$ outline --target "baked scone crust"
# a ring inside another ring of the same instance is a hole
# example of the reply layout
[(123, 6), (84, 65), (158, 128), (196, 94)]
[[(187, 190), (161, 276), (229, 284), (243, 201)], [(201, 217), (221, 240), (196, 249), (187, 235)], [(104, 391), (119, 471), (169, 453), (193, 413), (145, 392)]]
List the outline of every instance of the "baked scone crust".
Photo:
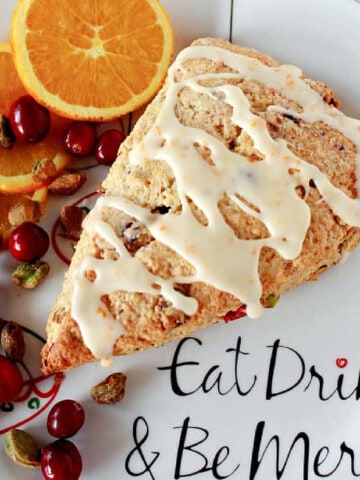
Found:
[[(178, 285), (181, 292), (198, 300), (198, 311), (193, 315), (188, 315), (176, 308), (162, 296), (122, 291), (114, 292), (107, 296), (106, 303), (115, 318), (122, 323), (126, 333), (118, 338), (113, 349), (113, 355), (123, 355), (158, 346), (183, 337), (197, 330), (222, 320), (227, 312), (236, 310), (242, 305), (239, 299), (204, 282)], [(230, 79), (229, 83), (242, 89), (251, 105), (252, 112), (266, 120), (268, 130), (274, 139), (283, 139), (294, 154), (316, 167), (338, 188), (351, 198), (356, 198), (356, 145), (339, 131), (321, 122), (309, 123), (293, 116), (291, 112), (301, 112), (301, 107), (275, 89), (257, 81)], [(311, 211), (311, 222), (304, 240), (301, 254), (292, 260), (287, 260), (272, 248), (266, 247), (261, 250), (259, 262), (259, 275), (262, 286), (261, 304), (266, 307), (272, 299), (308, 280), (314, 280), (331, 266), (340, 262), (360, 241), (359, 229), (342, 221), (322, 199), (314, 182), (310, 182), (307, 189), (298, 186), (297, 192), (300, 198), (304, 198)], [(166, 83), (138, 121), (131, 134), (122, 145), (117, 159), (102, 185), (103, 195), (124, 196), (133, 202), (154, 212), (176, 214), (181, 208), (175, 177), (169, 165), (156, 159), (149, 159), (142, 168), (129, 162), (129, 152), (140, 143), (155, 121), (165, 97), (167, 88)], [(47, 342), (42, 351), (42, 370), (47, 374), (68, 369), (96, 359), (83, 341), (78, 324), (71, 316), (71, 301), (73, 290), (73, 274), (89, 254), (97, 258), (111, 258), (114, 252), (103, 238), (92, 236), (84, 229), (64, 281), (63, 287), (50, 313), (47, 325)], [(176, 105), (176, 115), (183, 125), (202, 129), (222, 142), (230, 150), (248, 158), (250, 162), (261, 161), (261, 152), (256, 150), (250, 137), (231, 121), (231, 107), (224, 102), (184, 89)], [(163, 278), (192, 274), (193, 267), (177, 253), (154, 238), (146, 227), (120, 210), (106, 207), (102, 211), (102, 219), (111, 225), (128, 250), (145, 264), (149, 271)], [(225, 194), (219, 203), (219, 210), (238, 238), (250, 239), (265, 238), (269, 233), (263, 223), (240, 208)], [(267, 66), (275, 67), (281, 65), (267, 55), (248, 48), (234, 45), (221, 39), (205, 38), (195, 41), (193, 45), (212, 45), (256, 59)], [(177, 75), (182, 78), (196, 74), (232, 70), (223, 64), (203, 59), (185, 61)], [(337, 108), (338, 102), (333, 91), (323, 83), (305, 79), (308, 85), (322, 97), (324, 102)], [(210, 154), (205, 148), (198, 147), (204, 161), (211, 162)], [(200, 222), (205, 222), (201, 211), (193, 204), (193, 212)], [(270, 109), (273, 104), (290, 111), (286, 115)]]

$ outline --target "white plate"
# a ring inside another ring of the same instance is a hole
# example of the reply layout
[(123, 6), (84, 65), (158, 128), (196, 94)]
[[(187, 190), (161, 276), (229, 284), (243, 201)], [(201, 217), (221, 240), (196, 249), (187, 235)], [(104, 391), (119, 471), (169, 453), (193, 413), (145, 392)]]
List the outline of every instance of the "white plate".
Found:
[[(275, 309), (266, 311), (262, 319), (241, 321), (214, 326), (182, 342), (171, 344), (157, 350), (117, 359), (112, 367), (106, 370), (95, 364), (67, 373), (56, 394), (56, 399), (75, 398), (85, 406), (87, 420), (84, 428), (73, 438), (83, 455), (83, 480), (129, 480), (134, 478), (159, 480), (228, 478), (234, 480), (309, 480), (323, 477), (340, 480), (355, 478), (360, 475), (360, 381), (359, 326), (360, 308), (357, 294), (359, 287), (360, 252), (356, 251), (348, 262), (333, 268), (317, 282), (309, 283), (284, 296)], [(298, 63), (310, 77), (322, 79), (334, 86), (342, 99), (344, 111), (360, 118), (360, 4), (354, 0), (184, 0), (163, 0), (173, 21), (177, 50), (197, 36), (222, 36), (266, 51), (282, 61)], [(10, 275), (16, 264), (7, 252), (0, 254), (0, 316), (16, 320), (44, 338), (47, 313), (60, 287), (65, 266), (51, 249), (45, 257), (51, 265), (51, 275), (37, 290), (28, 292), (11, 285)], [(51, 393), (54, 382), (53, 377), (31, 391), (27, 400), (14, 406), (14, 412), (0, 411), (0, 431), (25, 418), (35, 415), (24, 427), (44, 443), (51, 441), (45, 427), (49, 401), (54, 402)], [(89, 388), (111, 372), (120, 370), (128, 374), (128, 385), (125, 400), (116, 406), (99, 406), (90, 399)], [(11, 463), (1, 448), (0, 479), (39, 480), (40, 472), (23, 469)], [(8, 40), (9, 24), (15, 0), (0, 1), (0, 40)], [(38, 352), (42, 342), (28, 334), (28, 350), (26, 362), (34, 376), (38, 375)], [(106, 168), (99, 167), (89, 171), (89, 182), (70, 202), (93, 190), (106, 173)], [(51, 231), (64, 199), (52, 199), (42, 225)], [(179, 367), (170, 373), (178, 352)]]

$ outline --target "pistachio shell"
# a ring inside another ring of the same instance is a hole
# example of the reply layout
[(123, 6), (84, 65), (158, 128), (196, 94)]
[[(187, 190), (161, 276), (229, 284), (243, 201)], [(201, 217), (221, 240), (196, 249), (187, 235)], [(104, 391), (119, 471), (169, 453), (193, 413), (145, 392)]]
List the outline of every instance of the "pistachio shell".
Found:
[(15, 285), (28, 289), (34, 288), (42, 282), (46, 277), (49, 272), (50, 268), (49, 264), (47, 262), (38, 260), (38, 261), (28, 264), (23, 264), (19, 265), (13, 273), (12, 278)]
[(16, 429), (12, 429), (6, 433), (4, 440), (4, 446), (6, 454), (17, 464), (29, 468), (36, 468), (40, 466), (40, 449), (37, 443), (31, 435), (22, 430)]
[(91, 388), (91, 396), (97, 403), (102, 404), (112, 404), (116, 403), (120, 401), (124, 398), (126, 386), (126, 375), (121, 372), (110, 374), (104, 381)]
[(45, 158), (38, 161), (33, 167), (32, 174), (35, 180), (41, 182), (48, 182), (53, 179), (56, 175), (56, 164), (50, 159)]
[(1, 346), (5, 352), (6, 356), (14, 362), (18, 362), (22, 361), (26, 348), (24, 335), (23, 331), (21, 327), (18, 323), (12, 321), (8, 321), (3, 327), (0, 334)]

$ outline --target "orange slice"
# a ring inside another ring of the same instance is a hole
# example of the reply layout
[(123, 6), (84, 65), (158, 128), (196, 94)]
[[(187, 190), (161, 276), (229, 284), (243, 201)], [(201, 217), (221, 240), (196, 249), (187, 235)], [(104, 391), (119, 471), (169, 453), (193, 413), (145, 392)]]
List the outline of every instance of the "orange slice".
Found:
[(44, 214), (48, 192), (47, 187), (42, 187), (34, 192), (32, 196), (17, 194), (7, 195), (0, 192), (0, 250), (7, 248), (7, 240), (11, 232), (17, 225), (10, 222), (9, 213), (13, 209), (20, 206), (20, 211), (25, 214), (24, 220), (36, 221)]
[(95, 0), (83, 1), (53, 0), (50, 9), (48, 0), (19, 0), (13, 16), (11, 28), (11, 41), (16, 69), (27, 91), (39, 102), (58, 114), (68, 118), (101, 121), (114, 119), (136, 109), (150, 100), (161, 86), (173, 54), (173, 33), (168, 15), (158, 0)]
[[(49, 133), (43, 141), (35, 145), (21, 144), (17, 143), (10, 149), (0, 148), (0, 192), (9, 193), (22, 193), (31, 192), (41, 187), (48, 182), (42, 178), (41, 180), (34, 177), (32, 173), (35, 166), (40, 160), (47, 159), (52, 161), (55, 165), (54, 175), (58, 173), (66, 167), (72, 159), (65, 151), (62, 145), (62, 134), (69, 121), (52, 114), (51, 119), (51, 128)], [(11, 103), (20, 96), (26, 94), (26, 92), (19, 79), (13, 64), (9, 43), (0, 43), (0, 114), (8, 115)]]

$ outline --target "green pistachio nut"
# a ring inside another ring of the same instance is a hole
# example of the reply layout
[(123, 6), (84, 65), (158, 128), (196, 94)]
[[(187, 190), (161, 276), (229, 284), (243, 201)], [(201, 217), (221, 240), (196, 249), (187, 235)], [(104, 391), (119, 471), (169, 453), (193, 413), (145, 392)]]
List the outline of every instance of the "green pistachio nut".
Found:
[(114, 404), (121, 401), (124, 397), (126, 388), (126, 375), (121, 372), (110, 374), (104, 381), (91, 388), (91, 395), (94, 401), (100, 404)]
[(13, 273), (12, 278), (15, 285), (20, 286), (27, 289), (31, 289), (37, 286), (45, 279), (49, 272), (50, 268), (49, 264), (44, 261), (39, 260), (33, 263), (19, 265)]
[(40, 467), (40, 453), (41, 451), (37, 443), (33, 437), (25, 431), (17, 429), (12, 429), (5, 434), (4, 441), (4, 446), (6, 454), (17, 464), (29, 468), (35, 468)]
[(266, 303), (268, 308), (274, 308), (278, 301), (280, 297), (275, 295), (276, 294), (270, 294), (266, 299)]

